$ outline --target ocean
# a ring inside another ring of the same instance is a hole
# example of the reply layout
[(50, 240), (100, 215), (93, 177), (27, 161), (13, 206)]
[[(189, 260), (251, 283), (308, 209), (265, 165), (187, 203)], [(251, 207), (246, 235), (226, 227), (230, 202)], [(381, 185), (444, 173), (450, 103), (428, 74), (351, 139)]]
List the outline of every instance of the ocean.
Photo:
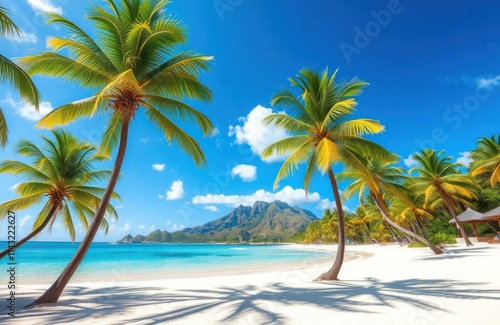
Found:
[[(251, 270), (281, 268), (288, 266), (308, 267), (329, 259), (333, 260), (330, 253), (311, 250), (295, 249), (290, 245), (249, 245), (205, 244), (135, 244), (93, 243), (83, 262), (74, 277), (82, 281), (114, 279), (123, 280), (130, 277), (144, 279), (195, 276), (205, 275), (209, 272), (236, 274)], [(18, 278), (21, 283), (43, 283), (55, 280), (75, 253), (80, 243), (52, 242), (28, 242), (16, 250), (15, 257)], [(0, 262), (6, 267), (9, 262), (5, 256)], [(6, 242), (0, 242), (1, 248), (6, 247)]]

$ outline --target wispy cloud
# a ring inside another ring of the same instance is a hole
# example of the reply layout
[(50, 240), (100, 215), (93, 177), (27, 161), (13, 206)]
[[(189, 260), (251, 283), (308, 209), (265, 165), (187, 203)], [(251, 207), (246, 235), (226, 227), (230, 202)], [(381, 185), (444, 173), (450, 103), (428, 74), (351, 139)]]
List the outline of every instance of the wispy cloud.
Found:
[(19, 224), (19, 227), (22, 228), (27, 224), (29, 220), (31, 220), (32, 217), (30, 215), (26, 215), (26, 216), (22, 218)]
[(62, 7), (56, 6), (49, 0), (27, 0), (28, 3), (31, 8), (36, 12), (47, 12), (56, 13), (60, 15), (62, 15), (63, 12)]
[(204, 209), (212, 212), (216, 212), (220, 210), (215, 206), (211, 205), (208, 206), (205, 206)]
[(458, 77), (441, 77), (436, 80), (446, 83), (457, 84), (463, 83), (468, 84), (474, 86), (478, 88), (489, 88), (496, 87), (500, 86), (500, 75), (478, 76), (474, 77), (466, 74), (464, 74)]
[(476, 84), (478, 88), (489, 88), (496, 87), (500, 85), (500, 75), (496, 75), (498, 76), (488, 77), (481, 77), (476, 80)]
[(35, 107), (23, 101), (15, 101), (9, 91), (6, 98), (0, 102), (0, 103), (9, 105), (14, 108), (16, 113), (25, 119), (29, 121), (37, 121), (53, 110), (53, 108), (50, 102), (43, 101), (39, 107), (38, 113), (35, 108)]
[(18, 36), (19, 35), (7, 35), (7, 38), (17, 43), (35, 43), (38, 41), (38, 37), (34, 33), (30, 33), (23, 31), (20, 32), (22, 33)]

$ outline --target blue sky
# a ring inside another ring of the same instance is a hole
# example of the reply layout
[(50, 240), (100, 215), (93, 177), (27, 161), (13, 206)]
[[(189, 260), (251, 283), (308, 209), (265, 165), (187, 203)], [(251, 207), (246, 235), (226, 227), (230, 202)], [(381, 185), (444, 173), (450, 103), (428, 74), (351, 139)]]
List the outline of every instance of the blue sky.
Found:
[[(330, 205), (333, 198), (327, 177), (317, 177), (311, 185), (309, 199), (304, 196), (301, 170), (274, 191), (272, 186), (280, 161), (262, 161), (256, 153), (272, 141), (285, 136), (283, 131), (261, 126), (260, 120), (269, 113), (284, 109), (270, 107), (270, 97), (283, 87), (289, 87), (287, 79), (304, 67), (321, 70), (328, 66), (331, 71), (339, 67), (339, 76), (346, 79), (357, 76), (371, 84), (361, 96), (355, 117), (375, 118), (387, 127), (385, 133), (370, 138), (401, 156), (401, 164), (411, 166), (410, 155), (424, 147), (446, 150), (449, 155), (464, 162), (480, 137), (497, 134), (500, 115), (499, 20), (500, 4), (492, 1), (470, 2), (442, 1), (342, 1), (254, 0), (228, 1), (178, 0), (169, 5), (170, 12), (188, 25), (189, 41), (186, 47), (215, 57), (212, 71), (203, 75), (202, 80), (215, 93), (212, 103), (189, 102), (209, 116), (218, 129), (217, 135), (204, 139), (198, 130), (187, 127), (191, 134), (199, 140), (207, 156), (208, 166), (198, 170), (187, 156), (164, 140), (159, 131), (148, 124), (142, 113), (134, 120), (121, 178), (116, 189), (123, 199), (113, 204), (118, 208), (119, 220), (112, 225), (109, 235), (97, 234), (98, 241), (113, 241), (127, 234), (148, 234), (152, 229), (173, 230), (202, 224), (226, 214), (239, 204), (252, 204), (256, 199), (269, 200), (278, 199), (309, 209), (320, 217), (322, 208)], [(43, 26), (41, 13), (45, 11), (59, 12), (91, 31), (91, 27), (84, 19), (85, 10), (80, 1), (57, 0), (22, 0), (1, 3), (13, 12), (12, 17), (25, 34), (19, 40), (0, 39), (1, 53), (11, 59), (45, 49), (45, 39), (65, 32), (56, 28)], [(0, 154), (0, 159), (19, 159), (12, 146), (24, 137), (38, 143), (39, 136), (48, 132), (33, 127), (38, 117), (19, 100), (18, 94), (6, 84), (0, 84), (0, 104), (8, 120), (10, 143)], [(68, 102), (82, 98), (89, 93), (67, 82), (37, 77), (35, 81), (44, 98), (43, 113)], [(81, 139), (97, 142), (104, 129), (104, 118), (76, 122), (66, 128)], [(34, 208), (17, 212), (19, 229), (18, 238), (28, 232), (38, 211)], [(12, 188), (20, 180), (0, 174), (0, 202), (16, 196)], [(51, 234), (39, 235), (38, 240), (69, 240), (57, 222)], [(0, 223), (0, 240), (6, 239), (6, 220)], [(350, 210), (357, 206), (354, 200), (345, 204)], [(77, 241), (83, 237), (84, 231), (79, 227)], [(111, 168), (111, 161), (97, 167)]]

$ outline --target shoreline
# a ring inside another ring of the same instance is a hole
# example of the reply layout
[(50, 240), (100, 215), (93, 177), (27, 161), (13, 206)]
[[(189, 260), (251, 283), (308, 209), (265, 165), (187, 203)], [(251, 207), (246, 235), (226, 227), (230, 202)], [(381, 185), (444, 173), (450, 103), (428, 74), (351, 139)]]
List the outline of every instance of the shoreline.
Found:
[[(145, 278), (119, 282), (80, 282), (70, 283), (56, 305), (42, 306), (27, 310), (18, 309), (18, 314), (11, 324), (67, 324), (71, 323), (84, 324), (102, 323), (109, 324), (160, 324), (164, 323), (185, 324), (328, 324), (334, 323), (377, 324), (467, 324), (478, 321), (492, 324), (496, 323), (495, 307), (500, 301), (500, 280), (497, 273), (500, 268), (500, 245), (478, 245), (468, 248), (456, 245), (448, 248), (443, 255), (435, 255), (427, 248), (409, 248), (396, 245), (377, 245), (347, 246), (346, 251), (356, 258), (345, 262), (339, 276), (342, 281), (326, 282), (312, 282), (315, 278), (330, 267), (333, 259), (303, 268), (283, 268), (279, 270), (253, 271), (245, 274), (233, 275), (214, 274), (191, 278), (174, 278), (157, 280)], [(18, 306), (23, 306), (31, 302), (47, 289), (47, 285), (26, 285), (19, 289)], [(331, 250), (336, 246), (315, 246), (314, 249)], [(311, 249), (310, 244), (305, 247), (297, 249)]]
[[(309, 251), (313, 254), (313, 256), (310, 260), (302, 261), (286, 261), (279, 264), (273, 264), (273, 260), (250, 262), (242, 267), (237, 265), (217, 266), (209, 266), (202, 270), (191, 269), (189, 270), (171, 270), (161, 271), (157, 269), (147, 269), (147, 267), (139, 271), (129, 270), (124, 269), (118, 272), (114, 271), (98, 270), (98, 274), (90, 274), (87, 269), (84, 275), (78, 272), (74, 276), (71, 282), (76, 284), (92, 282), (96, 283), (115, 282), (128, 282), (141, 281), (146, 278), (152, 281), (174, 279), (188, 279), (192, 278), (224, 276), (243, 275), (288, 270), (298, 270), (308, 268), (315, 265), (326, 264), (333, 264), (336, 250), (336, 245), (314, 245), (292, 244), (279, 244), (284, 249), (291, 249)], [(36, 278), (30, 275), (22, 280), (22, 285), (50, 285), (56, 280), (55, 276), (40, 277)], [(358, 258), (358, 253), (351, 254), (346, 251), (345, 261), (347, 261)], [(314, 255), (315, 251), (322, 254)]]

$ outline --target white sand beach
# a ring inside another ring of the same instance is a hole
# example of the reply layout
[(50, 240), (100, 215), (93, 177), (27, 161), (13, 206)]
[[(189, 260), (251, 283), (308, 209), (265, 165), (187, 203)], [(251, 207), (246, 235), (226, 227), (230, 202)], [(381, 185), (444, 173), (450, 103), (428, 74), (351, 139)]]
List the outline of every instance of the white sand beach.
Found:
[[(357, 258), (346, 262), (340, 274), (341, 281), (328, 283), (314, 283), (313, 279), (328, 268), (332, 261), (325, 263), (323, 259), (318, 265), (298, 265), (292, 269), (261, 271), (236, 275), (207, 274), (203, 277), (159, 280), (137, 279), (126, 281), (112, 275), (106, 275), (98, 282), (70, 283), (57, 305), (45, 306), (27, 310), (20, 309), (40, 295), (48, 285), (25, 285), (20, 287), (17, 294), (17, 318), (10, 319), (3, 313), (0, 318), (1, 324), (242, 324), (473, 324), (499, 324), (500, 288), (500, 245), (478, 244), (474, 247), (466, 248), (462, 246), (448, 247), (444, 255), (436, 256), (427, 248), (412, 249), (393, 245), (348, 246), (347, 253), (356, 254)], [(319, 246), (314, 249), (335, 249), (330, 246)]]

